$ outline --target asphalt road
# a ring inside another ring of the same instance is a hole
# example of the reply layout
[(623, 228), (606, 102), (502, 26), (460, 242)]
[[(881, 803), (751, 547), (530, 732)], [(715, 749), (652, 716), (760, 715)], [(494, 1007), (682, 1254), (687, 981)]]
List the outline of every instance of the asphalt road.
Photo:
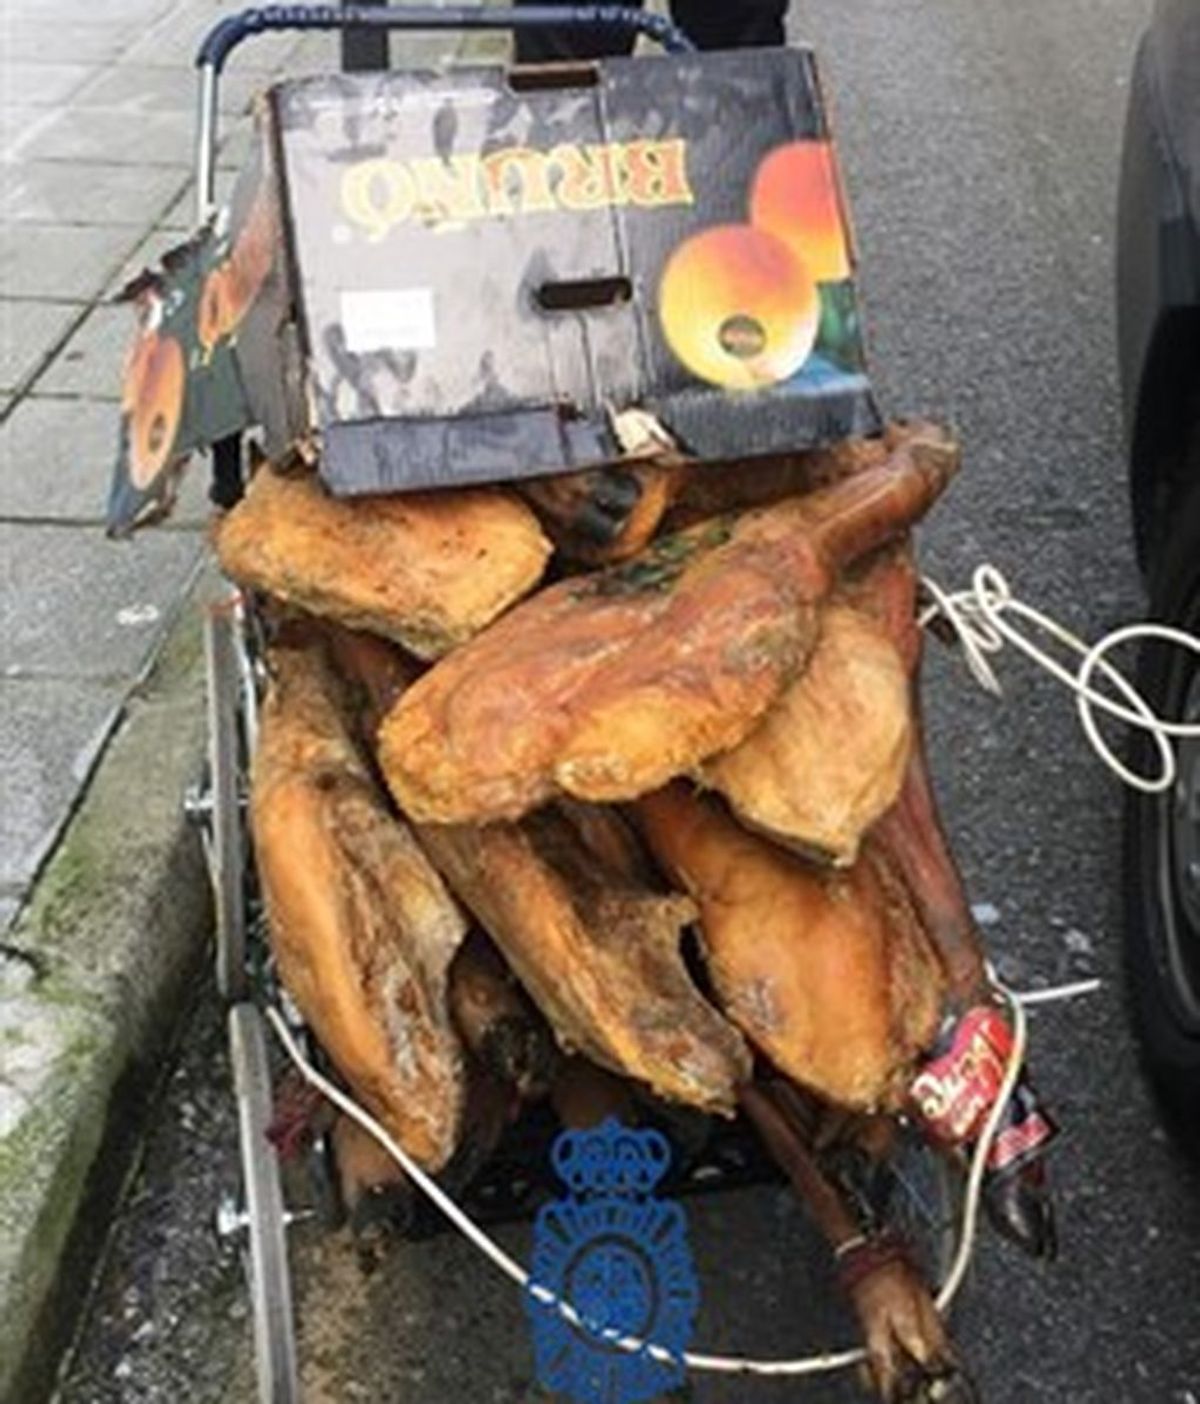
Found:
[[(1111, 326), (1111, 242), (1116, 166), (1126, 81), (1144, 0), (1012, 0), (996, 7), (965, 0), (808, 0), (793, 27), (822, 54), (859, 235), (875, 372), (887, 408), (952, 420), (966, 443), (966, 470), (921, 539), (926, 570), (955, 587), (984, 559), (1000, 566), (1020, 593), (1090, 636), (1136, 615), (1142, 603), (1127, 531)], [(1065, 698), (1016, 659), (1002, 663), (1007, 697), (999, 704), (975, 691), (957, 660), (934, 654), (927, 671), (928, 709), (941, 795), (974, 901), (996, 908), (987, 935), (1002, 974), (1020, 986), (1099, 975), (1100, 994), (1035, 1015), (1033, 1073), (1066, 1130), (1054, 1158), (1063, 1252), (1056, 1266), (1039, 1269), (988, 1239), (953, 1327), (989, 1404), (1193, 1404), (1200, 1400), (1200, 1183), (1171, 1152), (1141, 1084), (1123, 1013), (1119, 942), (1118, 787), (1090, 757)], [(63, 1401), (250, 1401), (247, 1331), (235, 1253), (215, 1246), (206, 1226), (219, 1183), (232, 1181), (232, 1123), (215, 1007), (200, 1006), (114, 1247)], [(529, 1340), (514, 1292), (451, 1239), (401, 1249), (366, 1276), (341, 1240), (301, 1229), (295, 1234), (308, 1399), (532, 1402)], [(799, 1213), (780, 1192), (759, 1190), (711, 1200), (691, 1212), (705, 1302), (698, 1337), (705, 1347), (780, 1355), (832, 1338), (821, 1265)], [(861, 1398), (854, 1385), (695, 1382), (695, 1404), (769, 1404)], [(506, 1235), (524, 1253), (527, 1230)]]

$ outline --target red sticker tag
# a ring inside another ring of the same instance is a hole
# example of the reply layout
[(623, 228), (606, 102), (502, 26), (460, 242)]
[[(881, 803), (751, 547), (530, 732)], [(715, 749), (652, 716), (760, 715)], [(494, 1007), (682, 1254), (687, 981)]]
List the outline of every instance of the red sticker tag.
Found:
[(1026, 1159), (1054, 1136), (1054, 1128), (1043, 1115), (1035, 1113), (1020, 1124), (1008, 1127), (997, 1135), (988, 1155), (988, 1170), (997, 1172)]
[(1037, 1155), (1057, 1135), (1057, 1128), (1047, 1113), (1042, 1109), (1032, 1088), (1022, 1075), (1006, 1108), (988, 1155), (988, 1171), (997, 1173), (1021, 1164)]
[(954, 1028), (948, 1049), (928, 1063), (912, 1084), (911, 1095), (933, 1135), (953, 1145), (975, 1138), (999, 1094), (1013, 1045), (1011, 1032), (999, 1009), (979, 1006), (967, 1012)]

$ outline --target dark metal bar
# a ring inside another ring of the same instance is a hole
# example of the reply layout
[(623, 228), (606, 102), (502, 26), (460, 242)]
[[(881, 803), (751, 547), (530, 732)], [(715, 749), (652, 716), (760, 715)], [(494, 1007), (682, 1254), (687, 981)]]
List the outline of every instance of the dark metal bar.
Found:
[(219, 72), (231, 51), (252, 35), (279, 30), (368, 30), (380, 33), (393, 29), (462, 30), (505, 30), (542, 26), (605, 26), (646, 34), (672, 53), (691, 52), (694, 46), (667, 17), (615, 4), (592, 4), (571, 6), (539, 5), (519, 9), (475, 6), (406, 6), (393, 8), (368, 0), (367, 4), (272, 5), (248, 9), (224, 18), (208, 33), (197, 54), (197, 66)]
[[(220, 74), (229, 54), (245, 40), (257, 34), (283, 30), (362, 31), (367, 39), (378, 39), (386, 46), (387, 32), (393, 29), (460, 30), (504, 30), (535, 26), (610, 27), (646, 34), (672, 53), (693, 52), (692, 42), (665, 16), (615, 4), (537, 5), (518, 9), (487, 6), (405, 6), (393, 8), (376, 0), (359, 3), (299, 5), (272, 5), (247, 9), (222, 19), (206, 36), (195, 59), (200, 71), (199, 107), (196, 151), (198, 220), (203, 223), (213, 208)], [(366, 67), (387, 67), (373, 62)]]
[[(389, 49), (388, 34), (385, 29), (355, 26), (343, 29), (341, 36), (341, 48), (342, 70), (346, 72), (361, 72), (384, 71), (389, 67)], [(358, 0), (358, 5), (382, 6), (387, 4), (387, 0)], [(347, 0), (342, 0), (343, 9), (348, 8)]]

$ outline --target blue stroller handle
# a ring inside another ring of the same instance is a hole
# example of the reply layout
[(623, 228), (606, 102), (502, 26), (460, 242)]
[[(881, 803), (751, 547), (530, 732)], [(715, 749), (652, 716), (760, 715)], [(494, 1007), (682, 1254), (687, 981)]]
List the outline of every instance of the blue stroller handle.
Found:
[(694, 47), (685, 34), (665, 16), (617, 4), (541, 5), (516, 8), (481, 6), (318, 5), (271, 5), (249, 8), (221, 19), (207, 34), (197, 53), (200, 82), (196, 155), (198, 216), (201, 222), (210, 215), (214, 201), (216, 140), (219, 77), (226, 60), (235, 48), (251, 36), (278, 31), (401, 30), (509, 30), (535, 26), (610, 27), (645, 34), (671, 53), (691, 52)]

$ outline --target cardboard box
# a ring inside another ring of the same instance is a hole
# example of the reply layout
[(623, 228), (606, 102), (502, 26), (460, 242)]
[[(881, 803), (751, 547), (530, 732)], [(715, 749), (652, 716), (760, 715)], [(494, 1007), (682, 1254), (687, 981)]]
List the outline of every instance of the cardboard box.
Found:
[[(865, 370), (849, 227), (812, 53), (794, 48), (624, 59), (551, 68), (339, 75), (280, 82), (260, 106), (258, 148), (235, 191), (230, 217), (209, 232), (199, 271), (158, 330), (179, 337), (188, 361), (187, 400), (204, 399), (200, 384), (235, 367), (244, 421), (261, 425), (272, 457), (311, 443), (329, 488), (344, 495), (493, 481), (593, 465), (618, 456), (610, 415), (635, 404), (656, 413), (688, 451), (704, 459), (743, 460), (875, 430), (877, 415)], [(206, 441), (196, 414), (181, 413), (173, 454)], [(161, 284), (148, 295), (164, 304), (172, 300)]]

